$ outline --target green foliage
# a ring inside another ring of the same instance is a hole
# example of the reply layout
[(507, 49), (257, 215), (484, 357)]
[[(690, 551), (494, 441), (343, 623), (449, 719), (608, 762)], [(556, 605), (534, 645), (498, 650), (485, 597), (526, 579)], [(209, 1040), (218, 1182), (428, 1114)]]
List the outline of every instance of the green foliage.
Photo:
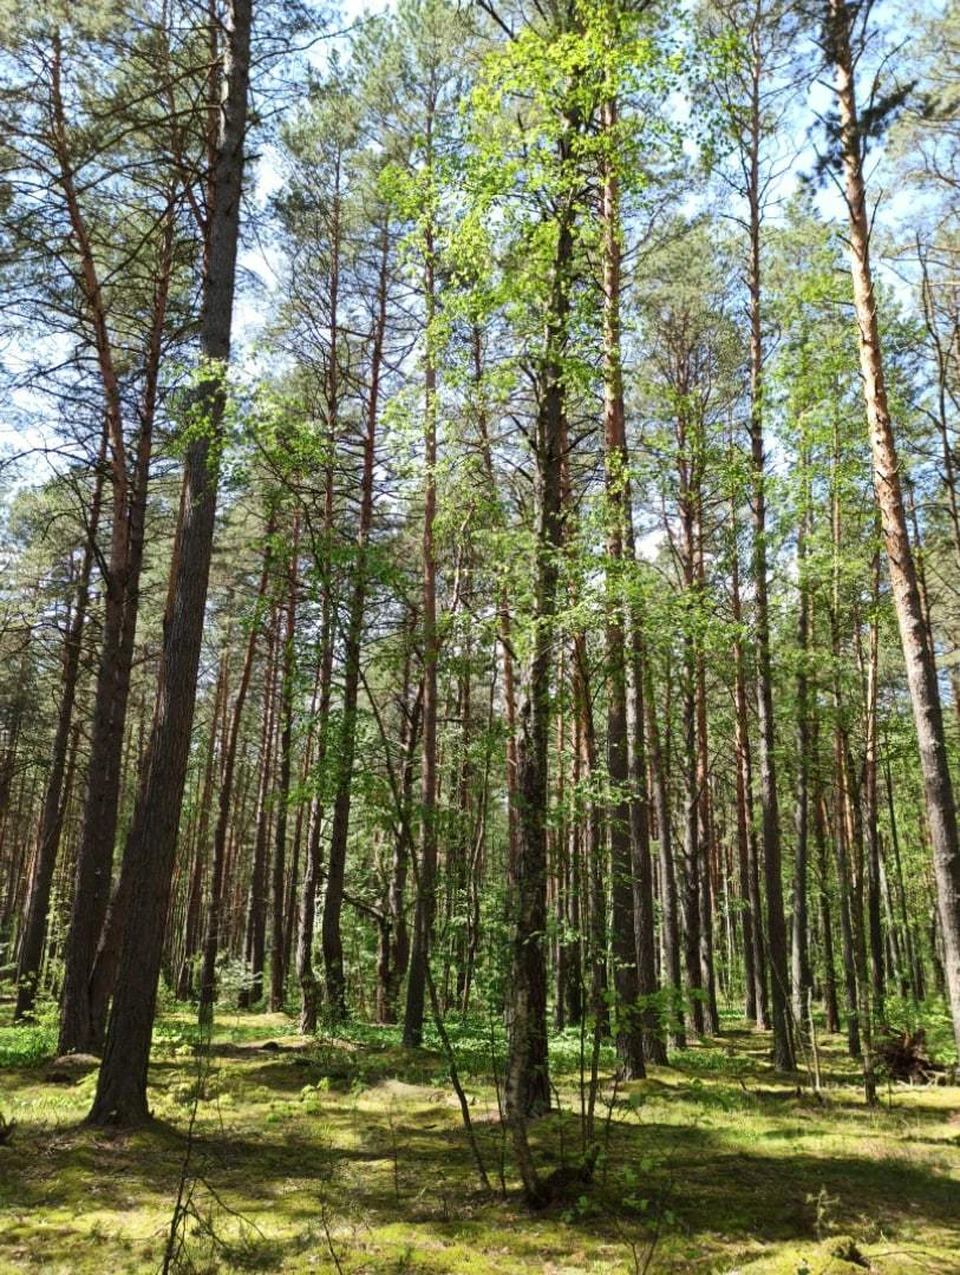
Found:
[(0, 1068), (35, 1067), (55, 1057), (59, 1023), (57, 1007), (49, 1002), (41, 1001), (37, 1002), (35, 1022), (0, 1026)]

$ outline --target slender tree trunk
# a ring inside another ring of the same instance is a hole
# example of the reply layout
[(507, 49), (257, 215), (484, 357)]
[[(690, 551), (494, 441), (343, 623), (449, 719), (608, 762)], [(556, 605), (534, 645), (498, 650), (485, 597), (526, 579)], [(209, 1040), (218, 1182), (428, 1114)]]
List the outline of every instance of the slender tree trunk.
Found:
[[(546, 820), (549, 795), (547, 774), (554, 628), (559, 578), (559, 558), (563, 540), (561, 502), (562, 441), (566, 415), (564, 367), (570, 299), (569, 292), (574, 246), (572, 205), (566, 202), (558, 218), (543, 358), (538, 369), (538, 406), (535, 423), (534, 454), (536, 469), (537, 520), (534, 577), (534, 637), (517, 751), (517, 786), (518, 834), (508, 873), (509, 918), (511, 927), (508, 1006), (508, 1047), (504, 1081), (505, 1107), (516, 1159), (528, 1201), (541, 1202), (543, 1189), (536, 1172), (526, 1132), (526, 1118), (550, 1107), (547, 1047), (547, 985), (544, 944), (546, 925)], [(562, 166), (570, 162), (570, 122), (560, 145)]]
[(272, 882), (272, 944), (269, 1006), (273, 1012), (282, 1009), (286, 984), (285, 941), (285, 927), (293, 925), (293, 916), (286, 917), (286, 854), (292, 768), (292, 744), (296, 662), (295, 650), (299, 544), (299, 516), (294, 514), (288, 570), (287, 595), (281, 664), (279, 766), (278, 770), (277, 813)]
[(324, 507), (321, 558), (322, 590), (318, 684), (317, 750), (314, 769), (320, 786), (312, 804), (301, 896), (301, 913), (297, 944), (297, 973), (301, 991), (301, 1033), (312, 1034), (316, 1031), (320, 988), (314, 971), (313, 954), (317, 896), (321, 869), (325, 806), (325, 774), (328, 756), (333, 679), (334, 643), (336, 624), (336, 589), (334, 575), (334, 460), (339, 430), (340, 396), (340, 312), (341, 195), (342, 166), (338, 154), (331, 202), (329, 288), (329, 353), (325, 376), (326, 442), (326, 463), (324, 469)]
[(759, 59), (754, 57), (753, 92), (749, 193), (750, 215), (750, 253), (748, 279), (750, 298), (750, 431), (753, 496), (753, 570), (757, 671), (758, 747), (762, 817), (762, 838), (767, 909), (767, 946), (769, 959), (774, 1058), (776, 1069), (791, 1072), (796, 1065), (789, 1016), (789, 983), (786, 924), (783, 900), (780, 823), (775, 764), (775, 739), (769, 617), (763, 405), (763, 359), (761, 294), (759, 146)]
[(227, 845), (242, 717), (250, 685), (272, 564), (272, 540), (275, 530), (275, 520), (271, 513), (264, 534), (264, 559), (243, 663), (224, 744), (218, 798), (218, 810), (213, 842), (206, 929), (204, 937), (199, 999), (200, 1023), (211, 1024), (216, 991), (216, 965), (221, 943), (222, 913)]
[(810, 586), (808, 581), (807, 552), (811, 499), (809, 471), (809, 444), (804, 436), (801, 440), (800, 471), (800, 519), (797, 548), (799, 603), (797, 634), (799, 660), (796, 677), (797, 760), (796, 831), (792, 906), (792, 975), (793, 1011), (798, 1033), (805, 1034), (808, 1028), (811, 980), (809, 956), (808, 872), (811, 748), (809, 709)]
[(829, 860), (827, 844), (827, 824), (824, 807), (825, 801), (819, 781), (814, 810), (814, 833), (817, 850), (818, 876), (818, 892), (823, 950), (823, 995), (827, 1032), (838, 1033), (840, 1029), (840, 1016), (837, 995), (836, 963), (834, 953), (833, 924), (829, 882)]
[(263, 999), (263, 978), (265, 966), (270, 840), (269, 800), (274, 777), (274, 752), (277, 728), (277, 693), (279, 653), (279, 608), (275, 608), (270, 622), (268, 648), (263, 693), (255, 824), (254, 849), (250, 889), (245, 948), (248, 981), (238, 997), (241, 1008), (247, 1008)]
[(59, 1052), (100, 1052), (109, 979), (97, 1006), (93, 1005), (92, 976), (109, 904), (121, 785), (121, 765), (139, 599), (148, 483), (159, 368), (172, 261), (173, 229), (172, 203), (168, 209), (153, 301), (152, 322), (145, 353), (146, 369), (134, 474), (129, 473), (120, 382), (98, 270), (74, 176), (61, 88), (60, 40), (56, 36), (51, 60), (52, 98), (60, 181), (80, 259), (80, 275), (93, 329), (98, 368), (103, 389), (112, 494), (111, 546), (104, 574), (104, 611), (82, 832), (77, 854), (73, 904), (66, 946)]
[[(423, 710), (421, 773), (421, 842), (417, 898), (412, 939), (402, 1042), (408, 1049), (421, 1046), (426, 994), (426, 966), (436, 907), (438, 777), (437, 772), (437, 670), (438, 658), (435, 544), (437, 436), (437, 381), (434, 326), (436, 314), (433, 214), (429, 214), (424, 234), (424, 275), (426, 342), (424, 419), (424, 464), (425, 478), (422, 550)], [(435, 85), (431, 85), (424, 123), (426, 180), (432, 183), (434, 109), (436, 104)]]
[[(752, 763), (750, 745), (741, 604), (739, 557), (736, 532), (734, 530), (732, 562), (732, 610), (736, 633), (734, 640), (735, 681), (734, 686), (737, 812), (741, 902), (743, 909), (744, 974), (746, 985), (746, 1016), (763, 1028), (768, 1028), (767, 986), (756, 838), (753, 825), (752, 790)], [(733, 521), (737, 527), (737, 512), (734, 500)]]
[[(696, 756), (696, 777), (698, 809), (697, 839), (700, 880), (700, 959), (703, 986), (706, 993), (706, 1016), (710, 1034), (719, 1035), (720, 1027), (716, 991), (713, 926), (714, 900), (714, 864), (717, 844), (714, 832), (710, 780), (706, 671), (706, 664), (702, 637), (696, 639), (695, 673)], [(696, 595), (701, 607), (706, 601), (706, 584), (704, 556), (703, 500), (699, 482), (695, 495), (696, 524), (694, 540)]]
[(670, 1014), (669, 1042), (676, 1049), (685, 1049), (686, 1041), (684, 1027), (678, 895), (673, 850), (672, 827), (666, 762), (661, 745), (653, 688), (652, 672), (648, 661), (644, 669), (645, 687), (644, 704), (649, 745), (654, 779), (653, 790), (659, 846), (659, 856), (661, 891), (660, 898), (662, 919), (661, 932), (663, 955), (663, 983), (672, 990), (675, 1001)]
[[(614, 157), (608, 153), (603, 160), (602, 191), (604, 330), (604, 448), (607, 503), (607, 609), (606, 642), (608, 677), (607, 766), (612, 798), (607, 812), (613, 877), (613, 942), (618, 1000), (617, 1052), (628, 1079), (645, 1075), (645, 1051), (664, 1063), (665, 1049), (651, 1004), (638, 1008), (637, 997), (651, 998), (656, 991), (653, 914), (642, 699), (642, 646), (638, 615), (631, 615), (631, 682), (628, 689), (627, 615), (623, 576), (625, 562), (633, 563), (634, 543), (623, 391), (620, 306), (622, 226), (618, 179)], [(602, 128), (612, 140), (618, 127), (618, 105), (611, 97), (602, 107)]]
[(362, 639), (367, 597), (369, 540), (373, 519), (373, 487), (380, 386), (386, 325), (389, 252), (389, 233), (385, 224), (381, 232), (377, 308), (374, 324), (364, 438), (360, 512), (353, 589), (349, 605), (344, 647), (345, 668), (342, 715), (338, 753), (338, 775), (334, 806), (326, 890), (321, 921), (321, 932), (327, 1009), (332, 1019), (344, 1019), (347, 1015), (346, 990), (341, 929), (347, 843), (350, 816)]
[(885, 981), (884, 943), (881, 916), (881, 865), (877, 782), (878, 770), (878, 707), (880, 562), (878, 549), (873, 558), (871, 569), (872, 590), (866, 692), (866, 753), (864, 761), (864, 814), (866, 830), (867, 911), (873, 1012), (879, 1022), (884, 1020)]
[[(303, 1034), (312, 1034), (316, 1031), (319, 999), (319, 986), (313, 969), (313, 948), (317, 897), (322, 859), (322, 842), (324, 819), (324, 798), (322, 789), (313, 800), (308, 836), (301, 896), (301, 912), (297, 946), (297, 973), (301, 991), (301, 1008), (300, 1029)], [(320, 632), (320, 658), (318, 678), (317, 747), (314, 769), (322, 784), (327, 760), (329, 724), (333, 685), (334, 632), (335, 616), (331, 557), (333, 522), (333, 460), (327, 465), (325, 505), (325, 573)]]
[(14, 1018), (19, 1021), (29, 1016), (33, 1010), (46, 940), (51, 891), (63, 828), (65, 777), (81, 663), (83, 639), (90, 594), (90, 583), (100, 516), (103, 484), (103, 470), (107, 437), (105, 432), (101, 445), (92, 495), (83, 556), (76, 588), (73, 611), (64, 643), (62, 690), (50, 767), (45, 790), (33, 872), (20, 942), (17, 967), (17, 997)]
[[(202, 949), (201, 923), (204, 879), (208, 856), (208, 834), (217, 759), (218, 729), (222, 719), (221, 707), (227, 696), (228, 653), (230, 642), (229, 629), (221, 658), (215, 690), (200, 803), (200, 815), (193, 858), (191, 864), (187, 896), (183, 951), (177, 983), (177, 1000), (188, 1000), (194, 985), (194, 958), (198, 950)], [(221, 750), (227, 741), (220, 735)]]
[(939, 917), (944, 943), (944, 965), (956, 1045), (960, 1052), (960, 849), (954, 793), (946, 747), (936, 668), (923, 612), (904, 503), (895, 441), (888, 405), (869, 249), (870, 229), (863, 169), (863, 143), (858, 119), (850, 32), (858, 12), (842, 0), (830, 0), (827, 36), (834, 67), (841, 136), (855, 309), (858, 319), (860, 360), (877, 496), (918, 741), (924, 783), (926, 812), (932, 845)]

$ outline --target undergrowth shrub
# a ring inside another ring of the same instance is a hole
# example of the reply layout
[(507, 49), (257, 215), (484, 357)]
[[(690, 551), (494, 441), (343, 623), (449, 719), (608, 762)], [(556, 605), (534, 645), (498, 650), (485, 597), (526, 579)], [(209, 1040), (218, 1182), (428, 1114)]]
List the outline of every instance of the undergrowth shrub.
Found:
[(19, 1023), (0, 1026), (0, 1067), (28, 1067), (37, 1066), (55, 1056), (58, 1036), (58, 1012), (56, 1004), (48, 1000), (39, 1000), (36, 1005), (34, 1021), (30, 1023)]

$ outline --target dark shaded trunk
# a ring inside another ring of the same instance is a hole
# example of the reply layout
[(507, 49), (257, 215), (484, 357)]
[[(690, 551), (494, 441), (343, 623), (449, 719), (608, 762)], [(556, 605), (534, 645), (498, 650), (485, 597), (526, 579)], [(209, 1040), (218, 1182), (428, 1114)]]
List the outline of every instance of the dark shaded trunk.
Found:
[(269, 1007), (273, 1012), (282, 1009), (286, 980), (286, 929), (293, 926), (293, 914), (287, 915), (286, 859), (292, 768), (293, 707), (296, 670), (295, 636), (298, 585), (299, 517), (295, 513), (291, 538), (281, 664), (279, 761), (277, 795), (277, 811), (272, 880), (272, 935)]
[[(734, 690), (738, 856), (741, 903), (746, 1015), (764, 1029), (769, 1028), (766, 969), (759, 876), (759, 863), (754, 826), (752, 796), (752, 761), (750, 745), (740, 582), (739, 554), (736, 529), (732, 546), (732, 613), (735, 626), (734, 651)], [(735, 506), (733, 512), (735, 528), (737, 523)]]
[(666, 763), (662, 748), (653, 692), (652, 672), (648, 662), (644, 668), (645, 687), (644, 706), (654, 782), (653, 789), (659, 849), (662, 961), (662, 983), (673, 991), (674, 1003), (670, 1006), (668, 1036), (671, 1045), (678, 1050), (686, 1047), (684, 1025), (678, 895), (673, 850), (672, 828)]
[[(504, 1079), (505, 1109), (525, 1194), (530, 1202), (541, 1201), (543, 1189), (536, 1172), (526, 1133), (527, 1117), (550, 1108), (547, 1048), (547, 986), (545, 952), (547, 874), (546, 821), (549, 797), (547, 773), (554, 629), (562, 543), (561, 476), (566, 409), (564, 370), (573, 248), (573, 207), (567, 201), (558, 217), (543, 354), (537, 369), (537, 408), (533, 439), (537, 515), (533, 615), (535, 630), (517, 746), (517, 835), (514, 855), (508, 867), (508, 902), (510, 929), (509, 988), (507, 1006), (508, 1047)], [(560, 146), (561, 169), (569, 164), (572, 126), (568, 120)]]
[(243, 712), (250, 685), (272, 563), (272, 537), (275, 531), (275, 522), (272, 515), (268, 520), (264, 536), (264, 558), (244, 660), (223, 749), (216, 823), (214, 833), (206, 927), (200, 976), (199, 1013), (201, 1024), (211, 1024), (216, 994), (216, 963), (220, 949), (225, 867), (237, 755)]
[(48, 777), (45, 789), (33, 871), (21, 934), (17, 966), (17, 997), (14, 1018), (19, 1021), (30, 1015), (34, 1006), (46, 939), (52, 884), (63, 830), (65, 778), (80, 670), (83, 639), (90, 594), (90, 584), (101, 506), (106, 439), (104, 435), (98, 460), (86, 532), (84, 552), (77, 581), (73, 609), (64, 643), (61, 697)]
[(318, 791), (312, 801), (302, 884), (296, 960), (301, 996), (300, 1030), (306, 1035), (316, 1032), (320, 990), (313, 963), (313, 949), (325, 811), (325, 777), (328, 755), (332, 693), (337, 591), (334, 576), (334, 461), (339, 430), (340, 393), (340, 309), (341, 193), (342, 168), (338, 154), (331, 201), (329, 287), (329, 351), (324, 381), (326, 460), (324, 468), (324, 505), (320, 559), (322, 593), (318, 669), (315, 773), (318, 780)]
[(148, 1119), (147, 1074), (162, 949), (192, 727), (214, 527), (217, 473), (213, 442), (220, 434), (226, 399), (224, 376), (229, 354), (237, 250), (248, 88), (251, 0), (232, 0), (224, 23), (219, 128), (211, 177), (212, 206), (209, 213), (200, 342), (205, 364), (196, 393), (196, 402), (210, 428), (187, 445), (182, 522), (162, 654), (156, 708), (126, 852), (138, 867), (120, 956), (125, 977), (117, 984), (90, 1123), (136, 1125)]
[(840, 1029), (840, 1016), (837, 992), (836, 963), (834, 953), (833, 922), (829, 883), (829, 861), (827, 841), (827, 822), (824, 807), (824, 800), (819, 783), (814, 810), (814, 833), (817, 851), (818, 879), (817, 883), (820, 914), (823, 972), (823, 997), (827, 1031), (831, 1033), (838, 1033)]
[[(96, 269), (67, 157), (63, 154), (64, 184), (72, 225), (82, 256), (82, 273), (95, 329), (98, 364), (104, 391), (112, 494), (111, 547), (104, 573), (105, 600), (82, 830), (77, 852), (73, 903), (65, 950), (65, 968), (58, 1052), (101, 1052), (108, 1002), (115, 975), (124, 895), (119, 896), (113, 932), (106, 926), (121, 794), (123, 753), (138, 612), (153, 431), (173, 256), (174, 217), (172, 203), (167, 209), (152, 302), (151, 324), (146, 343), (144, 381), (138, 413), (140, 426), (133, 472), (129, 472), (120, 387)], [(59, 78), (54, 99), (59, 104)]]
[[(425, 478), (422, 553), (423, 712), (421, 767), (421, 838), (417, 896), (410, 956), (402, 1042), (408, 1048), (419, 1047), (422, 1041), (429, 949), (436, 908), (438, 768), (437, 764), (438, 662), (436, 571), (434, 528), (437, 501), (436, 478), (437, 442), (437, 382), (434, 326), (436, 311), (433, 214), (428, 215), (424, 236), (424, 274), (426, 345), (424, 419), (424, 464)], [(431, 84), (424, 122), (426, 181), (432, 182), (432, 145), (436, 90)]]
[(268, 883), (271, 835), (269, 812), (269, 801), (273, 779), (276, 730), (278, 664), (280, 657), (278, 646), (279, 611), (275, 609), (270, 623), (267, 661), (263, 692), (253, 858), (245, 946), (245, 956), (247, 981), (238, 998), (239, 1007), (247, 1008), (258, 1003), (263, 997), (268, 901)]
[(368, 584), (368, 544), (373, 518), (373, 488), (376, 438), (387, 309), (389, 234), (385, 225), (381, 233), (379, 272), (364, 433), (360, 509), (353, 588), (349, 604), (344, 646), (344, 686), (340, 737), (338, 743), (338, 773), (333, 815), (327, 881), (321, 923), (326, 1005), (330, 1018), (343, 1020), (347, 1015), (346, 991), (341, 926), (347, 844), (350, 817), (361, 650)]
[(873, 558), (871, 570), (872, 592), (868, 644), (866, 723), (866, 753), (864, 761), (864, 812), (866, 843), (867, 913), (872, 1000), (872, 1009), (877, 1021), (884, 1020), (885, 982), (884, 942), (881, 915), (881, 867), (877, 781), (878, 771), (878, 710), (880, 563), (879, 548)]
[[(176, 987), (177, 1000), (189, 1000), (194, 987), (194, 957), (202, 948), (201, 923), (204, 880), (208, 856), (208, 830), (213, 798), (214, 774), (216, 768), (218, 732), (221, 719), (221, 707), (227, 695), (227, 654), (225, 650), (220, 662), (211, 719), (200, 802), (199, 818), (188, 882), (182, 953)], [(229, 647), (229, 632), (225, 646)], [(225, 742), (221, 737), (221, 749)]]
[[(696, 753), (696, 780), (698, 807), (697, 839), (700, 880), (700, 957), (702, 984), (706, 994), (705, 1008), (707, 1024), (712, 1035), (719, 1035), (720, 1028), (715, 979), (713, 925), (717, 843), (714, 833), (710, 778), (706, 673), (705, 657), (702, 637), (698, 636), (696, 643), (695, 672)], [(702, 494), (698, 491), (696, 497), (696, 526), (695, 547), (696, 595), (701, 606), (706, 600), (706, 588), (703, 543), (704, 539)]]
[(811, 981), (809, 956), (808, 873), (811, 748), (811, 735), (809, 717), (810, 603), (807, 558), (811, 496), (809, 472), (809, 448), (805, 437), (801, 443), (800, 468), (800, 523), (798, 531), (797, 556), (799, 603), (797, 626), (798, 662), (796, 678), (797, 764), (796, 811), (796, 833), (792, 901), (792, 976), (793, 1010), (798, 1032), (804, 1034), (808, 1031)]

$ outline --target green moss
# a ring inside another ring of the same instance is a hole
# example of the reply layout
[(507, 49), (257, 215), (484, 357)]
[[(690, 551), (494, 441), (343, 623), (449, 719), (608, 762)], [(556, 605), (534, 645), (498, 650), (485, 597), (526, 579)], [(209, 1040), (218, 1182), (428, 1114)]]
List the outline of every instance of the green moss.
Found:
[[(407, 1054), (391, 1029), (355, 1028), (307, 1042), (282, 1015), (229, 1018), (217, 1027), (208, 1066), (198, 1064), (192, 1021), (180, 1013), (163, 1018), (155, 1037), (150, 1100), (161, 1124), (135, 1136), (90, 1130), (80, 1124), (90, 1105), (95, 1075), (55, 1085), (30, 1053), (0, 1071), (0, 1111), (18, 1124), (10, 1145), (0, 1148), (0, 1272), (142, 1272), (159, 1266), (179, 1186), (188, 1122), (196, 1116), (182, 1239), (196, 1271), (334, 1271), (331, 1249), (345, 1272), (499, 1273), (629, 1272), (652, 1251), (651, 1272), (708, 1271), (765, 1275), (854, 1271), (857, 1252), (877, 1271), (960, 1271), (960, 1090), (892, 1088), (880, 1110), (866, 1110), (839, 1042), (827, 1041), (823, 1064), (832, 1081), (820, 1099), (779, 1080), (769, 1068), (769, 1038), (732, 1025), (722, 1041), (702, 1041), (636, 1085), (614, 1086), (609, 1057), (600, 1112), (604, 1145), (593, 1183), (559, 1195), (552, 1208), (533, 1216), (520, 1205), (497, 1115), (488, 1025), (452, 1024), (480, 1144), (494, 1181), (505, 1164), (507, 1199), (482, 1198), (440, 1057), (432, 1047)], [(544, 1174), (576, 1161), (581, 1143), (576, 1041), (571, 1034), (555, 1042), (553, 1065), (562, 1108), (530, 1131)]]

